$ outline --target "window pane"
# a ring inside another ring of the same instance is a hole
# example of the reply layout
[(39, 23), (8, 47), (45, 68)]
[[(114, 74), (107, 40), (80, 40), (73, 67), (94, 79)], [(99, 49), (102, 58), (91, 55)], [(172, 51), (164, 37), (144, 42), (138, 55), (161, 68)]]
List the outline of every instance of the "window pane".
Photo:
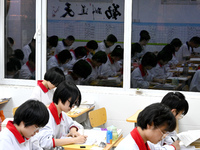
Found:
[(5, 51), (5, 78), (20, 79), (35, 79), (35, 41), (33, 37), (35, 33), (35, 18), (36, 0), (7, 0), (6, 5), (7, 5), (5, 25), (6, 28), (5, 33), (5, 46), (6, 44)]
[(69, 1), (61, 0), (57, 1), (53, 0), (48, 0), (48, 30), (47, 51), (48, 57), (47, 70), (55, 66), (60, 67), (66, 75), (66, 79), (74, 82), (79, 85), (109, 86), (122, 87), (123, 46), (124, 24), (124, 0), (98, 1), (91, 0), (83, 1)]
[(133, 88), (158, 89), (169, 90), (188, 90), (191, 88), (193, 77), (199, 65), (199, 62), (190, 61), (190, 57), (199, 57), (200, 48), (198, 48), (200, 44), (200, 38), (198, 37), (200, 34), (200, 21), (196, 19), (200, 10), (198, 4), (186, 3), (183, 4), (174, 2), (169, 4), (168, 2), (160, 1), (147, 1), (143, 0), (139, 1), (133, 0), (132, 44), (132, 63), (131, 86)]

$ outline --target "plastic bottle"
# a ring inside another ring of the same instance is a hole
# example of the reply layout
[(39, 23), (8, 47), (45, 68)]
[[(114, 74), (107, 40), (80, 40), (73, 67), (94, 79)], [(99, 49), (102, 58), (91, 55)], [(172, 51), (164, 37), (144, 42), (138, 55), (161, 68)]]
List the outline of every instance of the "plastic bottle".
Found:
[(117, 140), (118, 138), (117, 127), (113, 127), (112, 131), (113, 141), (113, 142)]
[(106, 136), (106, 143), (108, 144), (112, 144), (112, 131), (110, 130), (108, 130)]

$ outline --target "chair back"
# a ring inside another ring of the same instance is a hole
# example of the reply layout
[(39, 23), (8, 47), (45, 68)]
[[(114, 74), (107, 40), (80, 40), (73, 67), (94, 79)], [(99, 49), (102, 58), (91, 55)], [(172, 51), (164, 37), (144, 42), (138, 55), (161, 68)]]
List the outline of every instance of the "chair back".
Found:
[(88, 115), (89, 115), (89, 117), (90, 123), (92, 127), (96, 127), (104, 124), (107, 122), (107, 117), (106, 110), (104, 107), (96, 110), (90, 111)]

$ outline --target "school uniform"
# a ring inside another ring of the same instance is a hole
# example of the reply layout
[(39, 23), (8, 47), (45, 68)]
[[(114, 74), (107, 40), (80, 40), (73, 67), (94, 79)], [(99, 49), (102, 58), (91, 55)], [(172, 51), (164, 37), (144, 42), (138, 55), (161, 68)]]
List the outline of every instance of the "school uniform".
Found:
[(175, 53), (173, 54), (172, 55), (172, 59), (168, 62), (169, 66), (176, 65), (180, 62), (178, 60)]
[(197, 70), (193, 77), (193, 78), (190, 84), (190, 91), (192, 91), (196, 92), (200, 91), (200, 70)]
[(29, 61), (27, 61), (21, 68), (19, 72), (19, 78), (22, 79), (35, 79), (35, 69), (32, 69), (30, 66)]
[(54, 56), (53, 56), (48, 60), (47, 64), (47, 68), (48, 70), (54, 67), (58, 67), (59, 68), (63, 71), (64, 71), (64, 69), (63, 65), (58, 63), (58, 56), (56, 55)]
[(65, 50), (65, 49), (69, 50), (72, 48), (64, 43), (64, 38), (62, 41), (58, 41), (58, 44), (56, 48), (55, 47), (55, 51), (54, 55), (56, 55), (63, 50)]
[(158, 143), (154, 145), (154, 146), (156, 150), (176, 150), (176, 148), (171, 144), (175, 142), (171, 139), (174, 138), (172, 139), (177, 140), (177, 136), (176, 131), (172, 131), (174, 132), (170, 132), (169, 135), (168, 135), (162, 140)]
[(178, 52), (175, 53), (177, 58), (179, 62), (183, 62), (185, 60), (184, 57), (188, 57), (192, 54), (190, 53), (193, 52), (193, 48), (188, 45), (188, 42), (187, 42), (183, 44), (178, 51)]
[(16, 128), (13, 123), (13, 121), (9, 121), (7, 124), (5, 129), (0, 132), (0, 150), (42, 150), (42, 149), (39, 145), (39, 143), (37, 139), (34, 136), (29, 139), (24, 138), (19, 132)]
[(82, 126), (78, 123), (72, 120), (72, 118), (68, 116), (67, 115), (65, 112), (61, 112), (60, 117), (58, 115), (57, 109), (54, 103), (52, 102), (49, 107), (48, 109), (49, 113), (49, 120), (45, 127), (42, 128), (35, 136), (39, 141), (40, 146), (46, 150), (53, 150), (53, 149), (55, 146), (55, 139), (67, 138), (66, 136), (69, 132), (72, 127), (76, 127), (78, 131), (78, 129), (82, 128)]
[(80, 85), (81, 79), (79, 78), (74, 79), (70, 74), (71, 74), (69, 71), (67, 75), (65, 75), (65, 79), (66, 81), (74, 83), (76, 85)]
[(31, 49), (29, 45), (30, 44), (26, 45), (22, 48), (22, 50), (24, 54), (23, 64), (25, 64), (28, 60), (29, 56), (31, 52)]
[(48, 90), (50, 89), (48, 89), (42, 84), (43, 80), (38, 80), (37, 82), (37, 86), (35, 87), (34, 88), (30, 97), (30, 99), (36, 99), (40, 101), (46, 105), (49, 105), (52, 101), (53, 99), (54, 89)]
[(112, 51), (110, 47), (106, 47), (105, 43), (105, 39), (103, 42), (99, 43), (98, 44), (98, 50), (97, 48), (96, 52), (99, 51), (103, 51), (107, 54), (111, 53)]
[(108, 76), (106, 77), (111, 76), (116, 76), (118, 71), (119, 71), (121, 67), (119, 61), (115, 62), (112, 60), (110, 54), (108, 54), (107, 57), (107, 62), (104, 64), (102, 64), (101, 69), (101, 75), (104, 76)]
[(131, 74), (131, 88), (148, 88), (149, 86), (149, 82), (152, 81), (154, 76), (150, 73), (144, 71), (144, 69), (142, 65), (140, 64), (138, 68), (134, 69), (134, 70)]
[(144, 143), (144, 142), (142, 138), (137, 129), (138, 128), (134, 128), (125, 138), (121, 141), (115, 149), (116, 150), (153, 150), (154, 148), (152, 143)]
[(154, 77), (158, 79), (165, 79), (169, 77), (173, 76), (173, 73), (167, 71), (167, 66), (166, 65), (162, 65), (159, 63), (157, 63), (156, 67), (152, 68), (149, 72), (152, 74), (153, 74)]
[(91, 62), (92, 62), (92, 60), (88, 58), (86, 60), (89, 64), (91, 66), (92, 70), (91, 74), (85, 79), (84, 78), (81, 82), (82, 85), (88, 85), (93, 81), (97, 79), (100, 74), (99, 67), (97, 67), (93, 66)]

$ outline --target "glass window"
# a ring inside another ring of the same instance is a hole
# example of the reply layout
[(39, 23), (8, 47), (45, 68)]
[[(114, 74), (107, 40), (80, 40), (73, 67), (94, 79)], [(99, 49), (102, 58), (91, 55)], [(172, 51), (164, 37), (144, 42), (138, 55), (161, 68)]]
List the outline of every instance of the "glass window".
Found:
[(9, 0), (5, 1), (6, 8), (5, 15), (6, 15), (5, 20), (5, 74), (5, 78), (14, 79), (27, 79), (34, 80), (35, 78), (35, 46), (36, 42), (34, 38), (36, 17), (35, 18), (36, 10), (36, 0)]
[(183, 3), (185, 4), (178, 3), (168, 4), (167, 1), (157, 1), (133, 0), (133, 6), (132, 31), (131, 60), (131, 71), (132, 69), (131, 78), (131, 88), (153, 89), (174, 90), (188, 90), (193, 86), (192, 83), (193, 77), (198, 68), (199, 64), (196, 60), (196, 62), (189, 60), (193, 57), (199, 57), (200, 48), (198, 48), (200, 44), (200, 38), (198, 37), (200, 32), (200, 21), (194, 18), (198, 17), (198, 12), (200, 12), (199, 5), (194, 5), (191, 3)]
[(101, 2), (92, 0), (82, 1), (69, 1), (61, 0), (57, 1), (53, 0), (48, 0), (48, 5), (47, 9), (48, 13), (47, 22), (47, 59), (48, 57), (47, 66), (47, 70), (55, 66), (56, 66), (62, 69), (66, 75), (66, 79), (71, 81), (78, 85), (110, 86), (111, 87), (122, 87), (122, 76), (124, 47), (123, 43), (124, 37), (124, 0), (101, 1)]

